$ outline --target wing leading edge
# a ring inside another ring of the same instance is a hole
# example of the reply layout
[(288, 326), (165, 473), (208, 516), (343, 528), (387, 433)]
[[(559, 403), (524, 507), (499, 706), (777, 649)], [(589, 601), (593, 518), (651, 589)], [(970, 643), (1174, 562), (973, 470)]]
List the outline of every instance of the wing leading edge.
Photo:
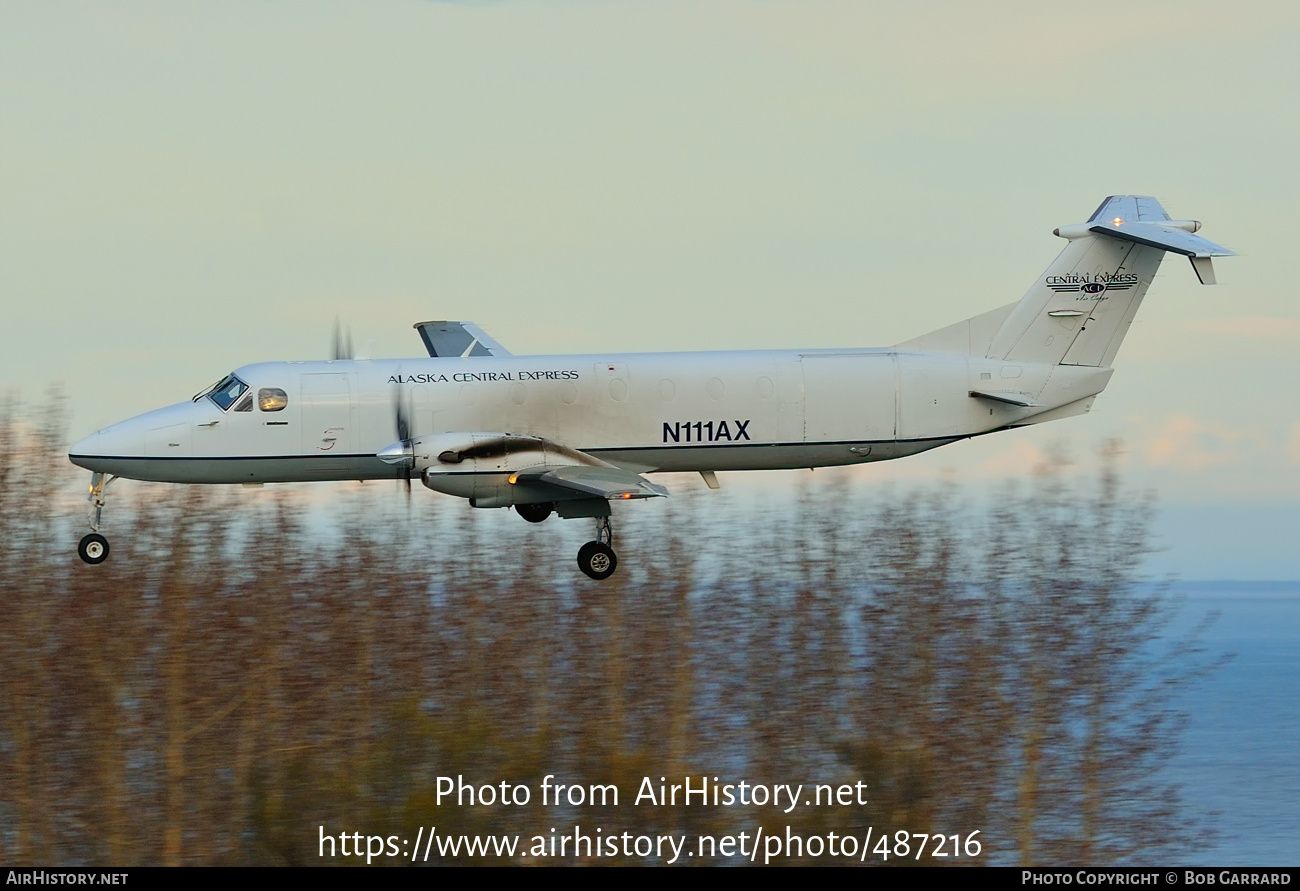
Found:
[(520, 482), (557, 488), (567, 494), (574, 493), (608, 499), (630, 499), (668, 496), (668, 490), (663, 486), (650, 482), (633, 471), (610, 466), (575, 465), (543, 466), (524, 469), (511, 475), (510, 480), (512, 484)]

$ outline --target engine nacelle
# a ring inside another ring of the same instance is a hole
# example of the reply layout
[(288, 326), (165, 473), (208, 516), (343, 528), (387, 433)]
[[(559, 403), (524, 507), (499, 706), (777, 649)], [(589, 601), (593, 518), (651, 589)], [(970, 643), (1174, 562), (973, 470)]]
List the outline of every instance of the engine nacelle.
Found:
[(496, 471), (507, 473), (541, 465), (558, 466), (578, 464), (594, 466), (610, 466), (597, 458), (539, 437), (504, 433), (456, 433), (427, 434), (411, 441), (413, 468), (416, 472), (447, 473), (480, 473)]
[(418, 437), (411, 441), (413, 470), (419, 473), (425, 486), (435, 491), (470, 499), (476, 506), (497, 507), (550, 500), (555, 496), (549, 490), (526, 483), (514, 484), (513, 474), (524, 469), (573, 465), (610, 466), (605, 462), (584, 453), (538, 437), (501, 433), (441, 433)]

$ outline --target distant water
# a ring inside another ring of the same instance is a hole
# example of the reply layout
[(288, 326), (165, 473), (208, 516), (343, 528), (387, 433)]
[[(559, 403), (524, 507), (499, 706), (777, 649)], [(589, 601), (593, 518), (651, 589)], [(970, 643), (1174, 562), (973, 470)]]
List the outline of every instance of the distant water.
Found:
[(1186, 598), (1175, 631), (1186, 630), (1210, 610), (1221, 614), (1203, 637), (1211, 656), (1226, 652), (1236, 653), (1233, 660), (1193, 686), (1182, 698), (1190, 718), (1181, 753), (1167, 768), (1183, 788), (1184, 801), (1191, 812), (1220, 812), (1212, 822), (1219, 834), (1210, 846), (1177, 859), (1179, 865), (1300, 866), (1300, 581), (1283, 582), (1210, 582), (1177, 584), (1175, 591)]

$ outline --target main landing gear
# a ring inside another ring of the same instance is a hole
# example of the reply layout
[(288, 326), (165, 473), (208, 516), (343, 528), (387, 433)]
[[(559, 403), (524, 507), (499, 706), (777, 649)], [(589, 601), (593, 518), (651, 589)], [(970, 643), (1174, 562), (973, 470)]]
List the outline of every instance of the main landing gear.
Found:
[(612, 530), (609, 515), (609, 503), (603, 499), (584, 499), (577, 501), (516, 504), (513, 509), (524, 519), (532, 523), (541, 523), (554, 512), (563, 517), (594, 517), (596, 524), (596, 539), (588, 542), (580, 548), (577, 558), (578, 565), (582, 572), (594, 580), (603, 580), (612, 576), (617, 567), (617, 557), (612, 547)]
[(93, 504), (88, 517), (92, 532), (81, 539), (78, 545), (78, 555), (86, 564), (97, 565), (105, 561), (109, 554), (109, 544), (106, 538), (98, 533), (105, 501), (105, 488), (118, 477), (96, 472), (92, 476), (88, 499)]
[(619, 566), (619, 559), (614, 552), (614, 529), (610, 528), (610, 502), (591, 498), (576, 502), (545, 502), (526, 505), (515, 505), (515, 512), (531, 523), (540, 523), (553, 513), (562, 516), (595, 516), (595, 541), (589, 541), (577, 551), (577, 567), (592, 579), (602, 581), (609, 578)]
[(597, 518), (597, 539), (586, 543), (579, 550), (577, 560), (580, 570), (594, 580), (603, 580), (609, 578), (617, 569), (617, 558), (612, 546), (612, 531), (609, 516)]

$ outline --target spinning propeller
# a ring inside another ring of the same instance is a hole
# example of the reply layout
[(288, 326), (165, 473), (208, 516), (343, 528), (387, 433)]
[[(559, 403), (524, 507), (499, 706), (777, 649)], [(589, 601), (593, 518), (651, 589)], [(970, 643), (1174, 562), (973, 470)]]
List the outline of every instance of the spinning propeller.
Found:
[(393, 384), (393, 405), (395, 428), (398, 441), (378, 452), (376, 457), (388, 464), (395, 466), (397, 479), (404, 482), (406, 498), (409, 507), (411, 492), (411, 474), (414, 467), (414, 448), (411, 439), (411, 427), (409, 417), (409, 408), (402, 392), (400, 384)]
[[(414, 452), (411, 436), (410, 411), (399, 384), (393, 384), (393, 409), (397, 442), (377, 453), (377, 457), (396, 468), (396, 479), (403, 482), (408, 508), (411, 495), (411, 475), (414, 465)], [(344, 328), (336, 316), (332, 335), (331, 354), (333, 360), (350, 360), (355, 358), (350, 328)]]

